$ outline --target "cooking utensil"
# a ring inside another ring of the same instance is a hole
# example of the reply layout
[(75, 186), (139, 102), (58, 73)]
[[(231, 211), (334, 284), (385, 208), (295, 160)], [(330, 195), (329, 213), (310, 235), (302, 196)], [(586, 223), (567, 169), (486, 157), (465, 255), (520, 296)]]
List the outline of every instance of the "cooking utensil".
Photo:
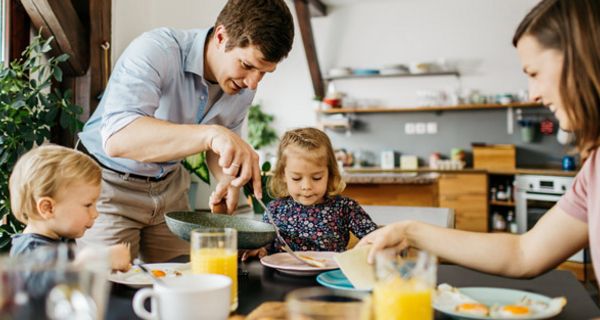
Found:
[(296, 254), (289, 246), (282, 236), (281, 236), (278, 228), (274, 221), (271, 213), (262, 200), (252, 194), (253, 198), (254, 197), (264, 210), (270, 223), (271, 223), (275, 230), (276, 235), (277, 239), (281, 242), (283, 249), (297, 260), (303, 263), (314, 267), (321, 268), (325, 267), (325, 264), (315, 260), (311, 260)]
[(179, 212), (170, 212), (165, 215), (165, 220), (169, 229), (183, 240), (190, 241), (190, 234), (193, 229), (202, 228), (232, 228), (238, 230), (238, 249), (256, 249), (271, 243), (276, 236), (274, 228), (271, 224), (245, 217), (240, 217), (232, 215), (216, 214), (205, 212), (190, 212), (181, 211)]

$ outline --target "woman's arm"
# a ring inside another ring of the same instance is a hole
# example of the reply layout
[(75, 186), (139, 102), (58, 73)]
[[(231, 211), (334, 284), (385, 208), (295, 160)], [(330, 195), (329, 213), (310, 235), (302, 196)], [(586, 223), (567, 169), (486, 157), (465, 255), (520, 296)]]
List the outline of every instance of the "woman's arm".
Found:
[(533, 229), (522, 235), (477, 233), (444, 228), (413, 221), (405, 221), (387, 226), (368, 235), (360, 241), (358, 245), (373, 244), (369, 257), (371, 263), (375, 252), (387, 247), (396, 247), (400, 249), (409, 246), (428, 251), (448, 261), (485, 272), (515, 277), (527, 277), (536, 275), (548, 269), (557, 265), (585, 246), (588, 239), (587, 224), (567, 214), (555, 205), (538, 222)]

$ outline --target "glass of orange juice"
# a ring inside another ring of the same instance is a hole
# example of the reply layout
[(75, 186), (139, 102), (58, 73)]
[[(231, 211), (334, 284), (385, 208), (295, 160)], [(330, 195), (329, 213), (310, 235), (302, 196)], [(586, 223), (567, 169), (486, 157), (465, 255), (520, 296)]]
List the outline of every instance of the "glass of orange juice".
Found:
[(436, 257), (424, 251), (418, 251), (413, 256), (401, 257), (392, 249), (383, 251), (377, 254), (375, 259), (376, 283), (373, 289), (373, 312), (376, 320), (384, 320), (391, 319), (398, 320), (421, 319), (425, 320), (433, 319), (432, 298), (436, 283), (437, 261)]
[(191, 263), (192, 273), (197, 274), (220, 274), (230, 277), (232, 281), (231, 290), (231, 311), (237, 310), (238, 304), (238, 295), (237, 288), (238, 284), (237, 277), (237, 230), (230, 228), (199, 228), (191, 231)]

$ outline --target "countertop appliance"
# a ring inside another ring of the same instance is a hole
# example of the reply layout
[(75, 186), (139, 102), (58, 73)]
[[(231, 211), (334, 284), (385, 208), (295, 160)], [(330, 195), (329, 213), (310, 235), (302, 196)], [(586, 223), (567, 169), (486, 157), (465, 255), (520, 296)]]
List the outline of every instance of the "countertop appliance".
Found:
[[(551, 208), (552, 208), (561, 197), (570, 187), (575, 177), (557, 176), (533, 175), (516, 175), (515, 180), (515, 195), (516, 219), (519, 233), (523, 233), (532, 228), (539, 219)], [(578, 262), (584, 262), (584, 250), (582, 250), (567, 260)]]

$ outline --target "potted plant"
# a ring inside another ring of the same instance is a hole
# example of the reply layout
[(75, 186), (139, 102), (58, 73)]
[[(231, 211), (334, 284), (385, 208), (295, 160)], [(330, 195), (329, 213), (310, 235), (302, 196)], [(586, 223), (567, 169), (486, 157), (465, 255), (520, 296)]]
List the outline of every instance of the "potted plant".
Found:
[(0, 66), (0, 219), (0, 251), (5, 251), (9, 249), (12, 235), (22, 231), (23, 225), (11, 215), (8, 181), (11, 172), (18, 158), (33, 147), (51, 139), (51, 128), (58, 124), (69, 131), (74, 133), (82, 128), (82, 122), (77, 118), (82, 112), (82, 108), (72, 103), (72, 94), (70, 90), (63, 92), (51, 88), (53, 83), (62, 81), (62, 71), (58, 64), (70, 58), (65, 54), (45, 60), (43, 56), (50, 51), (53, 37), (45, 40), (38, 34), (23, 52), (20, 58), (12, 62), (7, 66)]
[[(255, 104), (250, 107), (248, 115), (248, 143), (258, 152), (261, 166), (261, 182), (263, 193), (262, 201), (267, 205), (272, 199), (269, 195), (267, 188), (269, 177), (269, 173), (271, 169), (271, 163), (265, 159), (267, 158), (265, 151), (260, 148), (268, 147), (278, 140), (277, 132), (270, 126), (274, 119), (274, 116), (263, 112), (261, 108), (260, 104)], [(245, 186), (244, 191), (246, 196), (251, 198), (253, 208), (255, 213), (263, 213), (264, 211), (262, 207), (256, 202), (254, 198), (250, 196), (252, 193), (250, 189)]]

